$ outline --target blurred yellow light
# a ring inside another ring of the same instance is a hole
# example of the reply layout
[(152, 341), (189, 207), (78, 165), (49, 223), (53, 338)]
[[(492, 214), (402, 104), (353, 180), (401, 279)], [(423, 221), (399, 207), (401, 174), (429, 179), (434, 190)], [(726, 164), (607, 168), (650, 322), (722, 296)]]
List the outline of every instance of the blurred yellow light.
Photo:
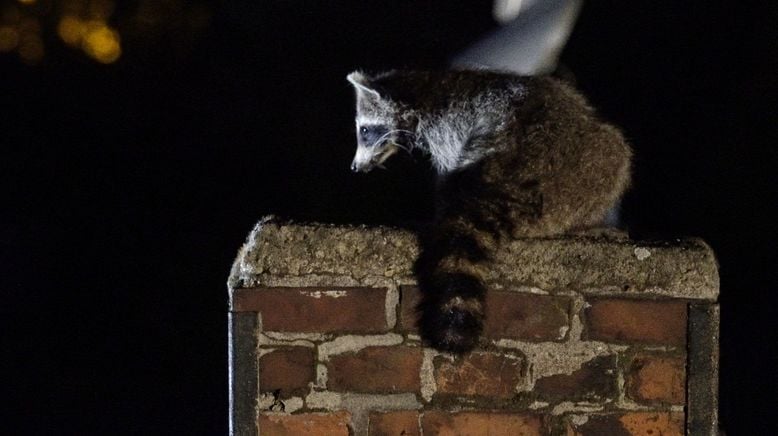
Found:
[(42, 41), (37, 38), (30, 38), (23, 41), (19, 46), (18, 51), (19, 55), (23, 61), (30, 64), (34, 64), (40, 62), (44, 56), (44, 49)]
[(78, 46), (86, 32), (86, 27), (81, 20), (73, 16), (66, 15), (61, 18), (57, 27), (57, 31), (60, 38), (67, 44), (73, 46)]
[(82, 47), (85, 52), (101, 63), (111, 63), (116, 61), (121, 55), (121, 50), (118, 33), (106, 26), (102, 25), (95, 28), (90, 27), (82, 42)]
[(15, 28), (8, 26), (0, 26), (0, 52), (8, 52), (14, 50), (17, 46), (19, 42), (19, 35)]
[(35, 0), (18, 0), (20, 4), (21, 3), (27, 5), (33, 4), (37, 1)]

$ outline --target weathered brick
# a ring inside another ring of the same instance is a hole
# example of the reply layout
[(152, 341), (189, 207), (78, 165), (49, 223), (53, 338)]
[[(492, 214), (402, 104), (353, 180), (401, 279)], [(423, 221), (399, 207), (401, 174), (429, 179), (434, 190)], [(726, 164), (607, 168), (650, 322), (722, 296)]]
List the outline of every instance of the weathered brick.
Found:
[[(489, 291), (486, 298), (486, 318), (484, 326), (484, 336), (494, 339), (506, 338), (534, 341), (562, 340), (569, 329), (569, 313), (571, 301), (566, 297), (555, 297), (503, 291)], [(401, 291), (399, 327), (402, 332), (409, 332), (416, 331), (416, 323), (418, 316), (416, 309), (422, 295), (417, 286), (404, 286)]]
[[(570, 327), (569, 311), (571, 302), (569, 298), (502, 291), (491, 291), (486, 294), (486, 319), (484, 323), (484, 335), (492, 339), (498, 339), (502, 338), (532, 341), (553, 341), (562, 340)], [(401, 291), (400, 308), (400, 330), (404, 332), (415, 331), (417, 317), (416, 306), (422, 296), (417, 286), (404, 286)]]
[(396, 346), (398, 347), (368, 347), (354, 353), (333, 356), (327, 364), (328, 372), (328, 389), (334, 391), (350, 391), (372, 393), (385, 393), (416, 392), (420, 391), (420, 371), (422, 360), (422, 348), (416, 347)]
[(253, 311), (260, 312), (262, 316), (262, 328), (266, 331), (293, 332), (352, 332), (359, 333), (382, 332), (387, 330), (385, 311), (386, 289), (380, 288), (250, 288), (236, 290), (233, 295), (233, 311)]
[(284, 347), (272, 351), (261, 356), (259, 360), (259, 370), (260, 390), (264, 392), (280, 390), (281, 397), (286, 398), (293, 395), (300, 395), (308, 389), (308, 383), (314, 381), (315, 373), (314, 353), (312, 348), (304, 347)]
[(393, 412), (383, 412), (385, 413), (375, 412), (371, 413), (369, 419), (369, 436), (396, 436), (400, 435), (407, 436), (420, 436), (419, 417), (419, 413), (415, 411), (395, 411)]
[(566, 297), (547, 296), (503, 291), (492, 291), (487, 293), (486, 304), (486, 318), (484, 326), (484, 334), (492, 339), (506, 338), (533, 341), (555, 341), (563, 339), (570, 326), (569, 315), (571, 300)]
[(613, 342), (634, 342), (650, 344), (676, 345), (681, 346), (685, 344), (686, 338), (687, 309), (685, 303), (680, 301), (660, 301), (613, 299), (594, 299), (589, 301), (590, 305), (585, 311), (587, 332), (589, 339)]
[(416, 325), (418, 317), (416, 307), (420, 301), (421, 295), (419, 288), (415, 286), (402, 286), (401, 290), (400, 307), (399, 322), (398, 322), (400, 331), (405, 333), (415, 331), (417, 329)]
[(577, 370), (570, 374), (559, 374), (538, 379), (535, 384), (534, 391), (540, 399), (548, 401), (602, 401), (608, 399), (615, 399), (618, 393), (617, 380), (617, 355), (596, 357), (585, 363)]
[(515, 389), (520, 380), (522, 365), (521, 359), (507, 355), (474, 352), (463, 357), (459, 357), (454, 362), (442, 357), (437, 358), (435, 362), (435, 377), (437, 388), (437, 394), (447, 394), (469, 396), (477, 396), (503, 399), (512, 397), (515, 393)]
[(602, 415), (590, 415), (582, 418), (569, 420), (567, 430), (568, 436), (600, 436), (604, 435), (615, 436), (682, 436), (684, 431), (684, 415), (680, 413), (660, 412), (631, 412), (633, 413)]
[(451, 413), (432, 411), (424, 414), (422, 418), (423, 434), (441, 436), (478, 436), (482, 435), (499, 436), (526, 436), (546, 434), (545, 427), (543, 421), (539, 416), (524, 414), (488, 412), (471, 412)]
[(657, 402), (681, 405), (685, 403), (685, 359), (677, 356), (670, 356), (655, 354), (642, 353), (635, 356), (631, 361), (627, 372), (626, 383), (628, 396), (638, 402), (647, 403)]
[(259, 431), (261, 435), (284, 436), (297, 436), (301, 435), (314, 436), (349, 436), (349, 431), (350, 413), (345, 411), (339, 411), (332, 413), (311, 413), (292, 415), (264, 413), (259, 415), (258, 423), (259, 427)]

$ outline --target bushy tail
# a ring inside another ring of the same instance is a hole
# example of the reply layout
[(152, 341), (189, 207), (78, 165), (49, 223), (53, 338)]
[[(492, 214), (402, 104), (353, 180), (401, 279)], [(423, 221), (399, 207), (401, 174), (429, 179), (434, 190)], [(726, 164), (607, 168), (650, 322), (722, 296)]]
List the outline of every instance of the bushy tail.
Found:
[(488, 260), (489, 245), (493, 243), (492, 236), (460, 221), (459, 223), (440, 223), (431, 236), (422, 241), (422, 252), (416, 264), (416, 273), (423, 296), (418, 307), (419, 315), (419, 329), (423, 340), (431, 346), (442, 351), (460, 353), (468, 352), (477, 345), (483, 328), (485, 304), (486, 287), (484, 283), (484, 263)]

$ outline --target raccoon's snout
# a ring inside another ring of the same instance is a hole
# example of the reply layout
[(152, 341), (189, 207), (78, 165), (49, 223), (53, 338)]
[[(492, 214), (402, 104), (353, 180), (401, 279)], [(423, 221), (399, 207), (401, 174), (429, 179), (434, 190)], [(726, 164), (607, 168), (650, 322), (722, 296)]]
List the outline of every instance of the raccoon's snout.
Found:
[(355, 159), (351, 164), (351, 170), (354, 172), (366, 172), (364, 173), (371, 171), (375, 167), (375, 163), (372, 161), (363, 162), (359, 162)]
[(351, 171), (356, 172), (365, 171), (364, 168), (365, 167), (360, 167), (355, 161), (351, 163)]
[(350, 167), (353, 172), (367, 172), (373, 169), (375, 156), (373, 155), (373, 151), (365, 147), (359, 146), (357, 150)]
[(380, 145), (368, 148), (358, 147), (357, 152), (351, 164), (351, 170), (355, 172), (368, 172), (377, 167), (384, 168), (383, 164), (386, 160), (397, 152), (398, 146), (391, 142), (385, 142)]

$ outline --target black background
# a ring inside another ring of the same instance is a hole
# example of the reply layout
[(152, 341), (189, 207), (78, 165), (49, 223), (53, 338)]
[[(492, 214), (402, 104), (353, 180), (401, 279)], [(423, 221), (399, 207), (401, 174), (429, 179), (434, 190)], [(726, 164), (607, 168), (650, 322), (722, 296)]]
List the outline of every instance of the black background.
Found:
[[(428, 217), (431, 193), (429, 164), (404, 157), (389, 163), (389, 171), (354, 176), (348, 169), (353, 151), (353, 94), (344, 76), (355, 68), (443, 67), (451, 56), (494, 27), (489, 2), (465, 1), (334, 1), (213, 2), (211, 24), (188, 51), (178, 52), (172, 45), (126, 46), (121, 61), (105, 67), (67, 49), (54, 47), (40, 66), (24, 66), (11, 54), (0, 55), (0, 176), (3, 210), (0, 228), (2, 375), (2, 427), (30, 434), (225, 434), (227, 424), (226, 281), (232, 258), (258, 217), (270, 213), (306, 220), (402, 224)], [(771, 434), (778, 376), (774, 210), (776, 198), (776, 11), (768, 2), (758, 3), (587, 1), (561, 60), (604, 117), (621, 126), (636, 150), (634, 186), (624, 203), (629, 232), (640, 238), (700, 236), (712, 245), (720, 261), (722, 286), (721, 420), (729, 434)]]

